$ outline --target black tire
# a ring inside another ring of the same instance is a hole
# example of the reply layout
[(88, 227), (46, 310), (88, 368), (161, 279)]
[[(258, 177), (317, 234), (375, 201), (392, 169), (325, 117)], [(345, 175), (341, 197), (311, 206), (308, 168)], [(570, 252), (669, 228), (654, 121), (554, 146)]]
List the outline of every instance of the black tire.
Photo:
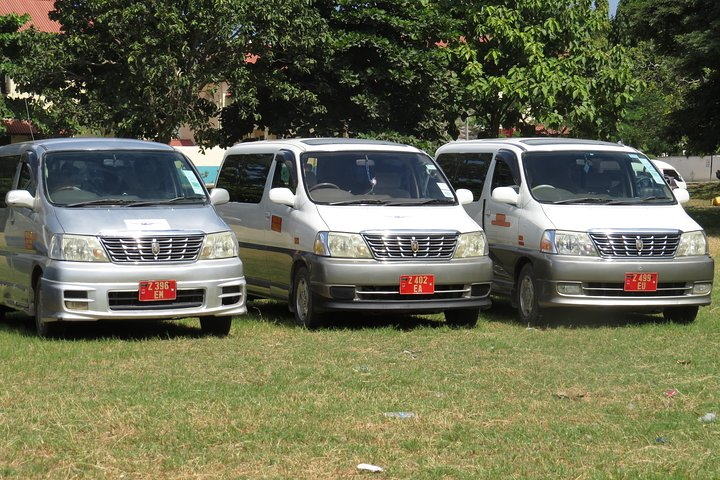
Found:
[(517, 308), (519, 319), (523, 324), (535, 325), (539, 323), (541, 316), (541, 312), (538, 303), (538, 298), (537, 283), (534, 275), (534, 271), (531, 264), (526, 264), (521, 270), (517, 280), (516, 289), (516, 296)]
[(306, 267), (299, 267), (295, 273), (293, 281), (292, 303), (295, 320), (298, 325), (309, 329), (317, 327), (321, 325), (323, 316), (319, 313), (315, 307), (315, 300), (312, 292), (309, 273)]
[(663, 316), (666, 320), (681, 324), (691, 324), (696, 318), (699, 308), (698, 306), (683, 306), (681, 307), (668, 307), (663, 310)]
[(36, 332), (39, 337), (44, 338), (55, 338), (61, 336), (63, 325), (58, 321), (54, 321), (48, 322), (44, 320), (44, 307), (43, 300), (44, 296), (42, 288), (42, 277), (39, 277), (35, 285), (34, 292), (34, 316)]
[(204, 334), (219, 337), (224, 337), (228, 335), (231, 328), (232, 320), (232, 316), (226, 316), (218, 317), (207, 316), (199, 318), (201, 329)]
[(461, 327), (472, 328), (477, 324), (479, 312), (479, 308), (471, 308), (467, 309), (456, 309), (444, 311), (445, 322), (452, 327)]

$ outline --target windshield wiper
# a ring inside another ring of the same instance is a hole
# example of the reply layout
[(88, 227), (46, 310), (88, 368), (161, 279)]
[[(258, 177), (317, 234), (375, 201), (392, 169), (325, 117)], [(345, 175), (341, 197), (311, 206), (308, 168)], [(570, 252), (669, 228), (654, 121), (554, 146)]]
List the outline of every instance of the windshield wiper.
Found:
[(439, 199), (427, 199), (416, 202), (412, 202), (412, 204), (418, 205), (441, 204), (455, 204), (455, 199), (446, 198), (443, 198)]
[(70, 208), (75, 207), (79, 207), (93, 205), (125, 205), (134, 204), (137, 200), (118, 199), (114, 199), (105, 198), (101, 199), (97, 199), (74, 203), (68, 204), (64, 206)]
[(186, 200), (190, 201), (205, 200), (205, 197), (186, 197), (176, 197), (171, 199), (161, 200), (136, 201), (129, 204), (129, 206), (134, 207), (140, 206), (159, 205), (174, 203), (178, 203), (181, 201)]
[(592, 203), (601, 204), (606, 204), (611, 202), (612, 200), (607, 198), (593, 197), (583, 197), (579, 198), (572, 198), (561, 200), (554, 201), (553, 204), (571, 204), (575, 203), (582, 204), (594, 204)]
[(351, 200), (332, 202), (328, 205), (360, 205), (364, 204), (375, 205), (385, 205), (389, 203), (389, 200), (367, 199), (359, 199), (355, 200)]

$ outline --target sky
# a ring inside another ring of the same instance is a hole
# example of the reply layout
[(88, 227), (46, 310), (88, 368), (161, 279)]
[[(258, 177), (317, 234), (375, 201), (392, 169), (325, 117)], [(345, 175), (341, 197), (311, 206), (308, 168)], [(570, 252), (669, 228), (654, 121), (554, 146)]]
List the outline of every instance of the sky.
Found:
[(617, 5), (619, 0), (609, 0), (609, 8), (610, 14), (611, 16), (615, 16), (616, 8), (617, 10)]

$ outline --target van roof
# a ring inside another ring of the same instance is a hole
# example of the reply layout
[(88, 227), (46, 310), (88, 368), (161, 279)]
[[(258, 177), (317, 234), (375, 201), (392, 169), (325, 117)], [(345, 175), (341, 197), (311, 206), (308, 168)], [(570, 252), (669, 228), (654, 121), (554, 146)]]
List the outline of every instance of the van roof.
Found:
[(72, 138), (52, 138), (12, 144), (0, 147), (0, 155), (7, 154), (12, 154), (29, 149), (37, 149), (45, 151), (67, 151), (74, 150), (115, 149), (119, 150), (128, 149), (159, 150), (174, 150), (168, 145), (155, 142), (131, 139), (113, 138), (74, 137)]
[(481, 145), (485, 146), (493, 144), (500, 146), (512, 146), (525, 151), (569, 150), (578, 149), (586, 149), (591, 148), (605, 150), (620, 150), (637, 152), (634, 148), (626, 146), (622, 144), (596, 140), (570, 138), (548, 137), (529, 137), (525, 138), (502, 138), (467, 140), (460, 140), (449, 143), (442, 147), (443, 150), (448, 149), (455, 150), (458, 148), (471, 147), (474, 145), (480, 146)]
[(226, 155), (238, 151), (285, 148), (293, 147), (301, 151), (340, 151), (357, 150), (358, 148), (377, 151), (390, 150), (398, 151), (421, 152), (417, 148), (407, 145), (390, 141), (352, 138), (343, 138), (320, 137), (316, 138), (302, 138), (269, 140), (265, 140), (239, 143), (228, 149)]

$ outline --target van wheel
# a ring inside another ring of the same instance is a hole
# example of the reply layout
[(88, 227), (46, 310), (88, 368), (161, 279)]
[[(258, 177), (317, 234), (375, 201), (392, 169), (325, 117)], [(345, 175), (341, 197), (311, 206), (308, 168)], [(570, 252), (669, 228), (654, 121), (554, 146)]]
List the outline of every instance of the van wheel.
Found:
[(322, 315), (318, 313), (314, 305), (314, 297), (312, 293), (308, 269), (304, 267), (299, 267), (295, 274), (293, 285), (293, 295), (292, 299), (293, 303), (295, 320), (298, 325), (307, 328), (314, 328), (321, 324)]
[(668, 307), (663, 310), (663, 317), (667, 320), (681, 324), (688, 324), (693, 322), (696, 318), (699, 308), (698, 306), (685, 306), (683, 307)]
[(199, 318), (201, 329), (204, 334), (220, 337), (224, 337), (228, 335), (232, 324), (232, 316), (226, 316), (218, 317), (207, 316)]
[(48, 322), (42, 319), (45, 317), (44, 309), (44, 295), (42, 289), (42, 276), (37, 279), (34, 291), (34, 316), (36, 331), (37, 335), (42, 338), (54, 338), (60, 336), (62, 329), (62, 324), (58, 321)]
[(470, 328), (474, 327), (477, 323), (479, 312), (479, 308), (472, 308), (468, 309), (456, 309), (444, 311), (445, 322), (452, 327), (465, 327)]
[(537, 290), (537, 286), (532, 265), (527, 263), (522, 269), (518, 278), (516, 290), (517, 292), (517, 306), (519, 318), (523, 324), (529, 324), (533, 325), (538, 323), (541, 317), (540, 309), (538, 305)]

